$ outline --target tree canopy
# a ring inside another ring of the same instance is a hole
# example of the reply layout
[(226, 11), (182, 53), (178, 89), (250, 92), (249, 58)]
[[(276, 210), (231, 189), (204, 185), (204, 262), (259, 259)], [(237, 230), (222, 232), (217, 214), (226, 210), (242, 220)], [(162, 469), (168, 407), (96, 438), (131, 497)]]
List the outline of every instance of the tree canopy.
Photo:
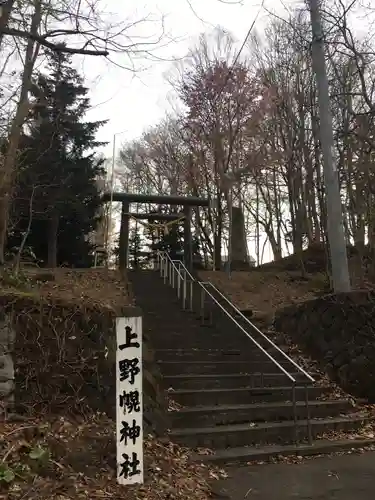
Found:
[(9, 244), (18, 245), (31, 220), (31, 224), (27, 238), (27, 244), (32, 247), (37, 258), (50, 267), (63, 264), (81, 266), (87, 266), (91, 264), (92, 245), (89, 240), (90, 233), (95, 230), (98, 219), (100, 203), (97, 179), (104, 174), (103, 161), (97, 155), (94, 149), (103, 144), (96, 141), (95, 136), (98, 129), (105, 122), (88, 122), (83, 119), (89, 107), (88, 90), (83, 84), (83, 80), (71, 64), (71, 56), (51, 51), (48, 55), (48, 68), (38, 76), (38, 93), (34, 97), (33, 103), (21, 143), (19, 176), (12, 211), (15, 218), (20, 217), (10, 235)]
[[(202, 241), (202, 248), (207, 262), (228, 251), (230, 213), (232, 203), (244, 211), (247, 241), (253, 241), (258, 263), (263, 260), (264, 245), (269, 242), (275, 260), (291, 253), (299, 254), (308, 247), (327, 246), (327, 218), (322, 156), (319, 133), (320, 120), (317, 97), (317, 89), (311, 58), (311, 28), (308, 10), (298, 9), (287, 20), (270, 18), (263, 37), (253, 33), (240, 58), (236, 58), (231, 35), (223, 31), (213, 37), (202, 36), (180, 68), (173, 82), (175, 93), (183, 105), (180, 110), (150, 129), (138, 140), (124, 146), (121, 156), (124, 176), (134, 179), (139, 189), (167, 194), (189, 194), (210, 198), (213, 209), (194, 211), (195, 234)], [(375, 254), (374, 183), (374, 140), (373, 120), (375, 68), (373, 61), (374, 45), (371, 35), (359, 37), (350, 25), (350, 11), (343, 3), (327, 2), (324, 11), (325, 39), (335, 143), (334, 152), (337, 162), (347, 244), (356, 248), (357, 252)]]

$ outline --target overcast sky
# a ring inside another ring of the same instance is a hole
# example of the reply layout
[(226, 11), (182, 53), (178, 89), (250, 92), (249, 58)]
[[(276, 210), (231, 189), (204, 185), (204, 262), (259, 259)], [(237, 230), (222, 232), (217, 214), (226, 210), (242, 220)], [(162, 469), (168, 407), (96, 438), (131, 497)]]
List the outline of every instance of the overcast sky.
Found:
[[(99, 132), (99, 139), (110, 143), (104, 150), (105, 156), (112, 156), (113, 135), (116, 134), (116, 147), (117, 151), (125, 140), (139, 136), (145, 128), (158, 122), (171, 107), (168, 97), (171, 92), (164, 75), (171, 70), (174, 58), (179, 59), (185, 56), (189, 48), (200, 33), (211, 30), (216, 26), (221, 26), (231, 32), (241, 43), (260, 9), (260, 0), (243, 0), (241, 4), (235, 0), (224, 0), (229, 3), (222, 3), (218, 0), (145, 0), (137, 6), (137, 12), (133, 9), (128, 16), (135, 19), (151, 13), (154, 20), (132, 31), (138, 38), (147, 36), (155, 39), (161, 31), (160, 17), (164, 16), (166, 37), (164, 41), (165, 45), (153, 53), (167, 61), (153, 61), (145, 58), (136, 60), (135, 65), (143, 70), (134, 73), (118, 67), (103, 59), (86, 57), (80, 65), (84, 72), (87, 84), (91, 90), (92, 109), (88, 118), (94, 120), (110, 120)], [(107, 0), (107, 8), (113, 12), (121, 12), (131, 3), (123, 0)], [(265, 0), (265, 6), (271, 10), (288, 15), (280, 0)], [(258, 17), (255, 29), (262, 30), (267, 14), (263, 9)], [(122, 65), (128, 64), (126, 56), (117, 55), (114, 61)], [(298, 1), (288, 1), (288, 5), (297, 5)]]
[[(261, 7), (262, 0), (147, 0), (138, 3), (124, 0), (107, 0), (107, 10), (116, 15), (121, 14), (121, 18), (128, 17), (134, 20), (150, 15), (149, 20), (146, 24), (139, 24), (131, 33), (133, 40), (155, 40), (161, 32), (161, 20), (163, 16), (165, 37), (163, 41), (164, 46), (152, 53), (163, 60), (154, 61), (147, 58), (140, 58), (133, 62), (139, 71), (133, 72), (117, 66), (130, 66), (126, 54), (120, 54), (113, 58), (115, 65), (102, 58), (88, 57), (76, 63), (86, 79), (86, 85), (90, 88), (92, 108), (88, 116), (89, 120), (108, 120), (107, 124), (99, 130), (98, 139), (110, 143), (102, 150), (107, 157), (112, 157), (113, 137), (116, 133), (116, 157), (123, 142), (139, 136), (145, 129), (157, 123), (171, 108), (170, 99), (172, 91), (164, 76), (173, 68), (173, 59), (182, 59), (194, 43), (200, 33), (212, 31), (217, 26), (227, 29), (237, 40), (240, 46), (255, 18), (257, 19), (254, 29), (261, 33), (270, 17), (269, 10), (280, 17), (288, 18), (288, 11), (304, 4), (303, 0), (264, 0), (265, 9)], [(265, 261), (271, 260), (272, 256), (270, 245), (265, 246)], [(366, 31), (364, 27), (365, 20), (362, 20), (357, 29)], [(137, 12), (131, 7), (132, 11), (128, 13), (129, 4), (137, 5)], [(250, 252), (254, 254), (254, 244), (249, 242)]]
[[(91, 94), (92, 108), (87, 118), (91, 120), (110, 120), (98, 133), (98, 139), (110, 143), (102, 150), (107, 157), (112, 157), (113, 137), (116, 133), (116, 157), (122, 144), (127, 140), (140, 136), (145, 129), (157, 123), (170, 109), (171, 88), (164, 77), (172, 70), (174, 58), (178, 60), (184, 57), (200, 33), (212, 31), (217, 26), (227, 29), (237, 40), (240, 47), (255, 18), (257, 19), (255, 29), (261, 31), (269, 15), (261, 6), (261, 0), (224, 0), (224, 3), (219, 0), (145, 0), (137, 5), (137, 12), (133, 10), (128, 16), (138, 20), (149, 13), (154, 21), (137, 27), (132, 33), (139, 37), (150, 37), (154, 40), (161, 31), (160, 21), (163, 16), (166, 45), (153, 53), (166, 61), (153, 61), (146, 58), (135, 60), (136, 67), (143, 70), (134, 73), (118, 67), (101, 58), (87, 57), (82, 61), (76, 61), (79, 70), (83, 72)], [(285, 8), (302, 4), (297, 0), (265, 0), (264, 4), (267, 9), (285, 17), (289, 14)], [(124, 14), (123, 10), (131, 3), (123, 0), (107, 0), (107, 10)], [(115, 63), (122, 65), (129, 65), (125, 55), (119, 55), (114, 58)], [(272, 259), (271, 250), (266, 244), (265, 253), (265, 261)], [(250, 252), (254, 254), (253, 245), (250, 241)]]

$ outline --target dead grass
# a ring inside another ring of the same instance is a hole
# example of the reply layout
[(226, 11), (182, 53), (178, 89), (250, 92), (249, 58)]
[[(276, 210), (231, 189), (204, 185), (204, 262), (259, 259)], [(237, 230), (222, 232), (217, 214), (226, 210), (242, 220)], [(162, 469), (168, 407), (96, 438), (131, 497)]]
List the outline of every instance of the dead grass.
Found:
[[(326, 274), (327, 266), (327, 255), (322, 245), (315, 245), (303, 251), (301, 255), (294, 254), (277, 261), (267, 263), (249, 272), (233, 272), (230, 279), (225, 272), (215, 271), (200, 271), (201, 280), (210, 281), (233, 300), (236, 305), (244, 309), (252, 309), (266, 314), (272, 313), (278, 308), (305, 301), (316, 297), (317, 294), (330, 293), (330, 284)], [(372, 260), (372, 253), (366, 250), (364, 257), (360, 257), (358, 253), (352, 248), (348, 248), (348, 258), (352, 289), (373, 289), (375, 284), (375, 278)], [(301, 258), (304, 263), (304, 267), (307, 277), (303, 280), (301, 272)]]
[(322, 290), (324, 286), (324, 274), (316, 275), (307, 280), (302, 280), (299, 272), (267, 271), (261, 272), (257, 271), (249, 272), (232, 272), (230, 279), (227, 273), (218, 271), (202, 271), (199, 273), (202, 280), (211, 282), (227, 295), (240, 309), (251, 309), (258, 312), (267, 313), (272, 313), (278, 308), (292, 304), (302, 302), (316, 297), (316, 293)]
[[(75, 270), (59, 268), (52, 271), (43, 270), (43, 274), (51, 273), (54, 277), (52, 281), (37, 282), (38, 289), (41, 294), (48, 297), (55, 296), (63, 299), (72, 300), (78, 300), (107, 308), (117, 309), (125, 305), (133, 305), (133, 300), (130, 295), (128, 283), (118, 270), (98, 269), (79, 269)], [(34, 270), (29, 272), (30, 276), (35, 275), (37, 279), (37, 274)]]
[[(150, 435), (144, 439), (145, 463), (145, 485), (126, 487), (116, 484), (115, 421), (103, 413), (92, 410), (89, 397), (91, 392), (106, 401), (106, 394), (101, 397), (95, 384), (99, 387), (103, 385), (96, 371), (108, 378), (105, 387), (113, 391), (114, 375), (109, 368), (103, 368), (100, 364), (101, 347), (93, 330), (96, 326), (104, 337), (110, 334), (100, 323), (102, 317), (115, 318), (117, 309), (134, 303), (127, 283), (118, 272), (101, 269), (75, 270), (24, 270), (22, 280), (14, 283), (2, 281), (1, 298), (6, 307), (17, 313), (14, 317), (23, 320), (17, 323), (17, 337), (20, 347), (17, 351), (17, 387), (23, 388), (29, 399), (26, 410), (9, 421), (0, 421), (0, 500), (143, 500), (205, 500), (210, 498), (209, 480), (221, 477), (223, 472), (190, 462), (190, 452), (170, 442), (157, 439)], [(32, 459), (29, 452), (36, 449), (43, 451), (43, 460)], [(3, 477), (9, 469), (16, 476), (8, 482)], [(16, 393), (17, 405), (21, 406), (28, 398), (20, 399)], [(84, 328), (85, 324), (90, 326), (89, 335)], [(108, 400), (114, 403), (114, 395)]]
[(134, 304), (129, 284), (124, 276), (117, 270), (110, 270), (102, 268), (94, 269), (68, 269), (64, 268), (46, 269), (25, 268), (17, 278), (11, 270), (4, 270), (0, 278), (2, 295), (28, 295), (43, 298), (49, 300), (57, 300), (72, 304), (85, 306), (93, 308), (97, 307), (118, 312), (122, 307)]
[[(209, 498), (210, 489), (207, 481), (211, 478), (218, 478), (223, 475), (220, 470), (189, 463), (189, 451), (169, 442), (162, 443), (151, 436), (147, 436), (144, 443), (145, 459), (145, 484), (126, 487), (116, 484), (116, 472), (115, 428), (114, 423), (101, 413), (84, 420), (78, 418), (74, 420), (61, 417), (53, 419), (34, 419), (19, 423), (9, 423), (0, 425), (0, 435), (2, 458), (6, 455), (6, 462), (8, 466), (18, 470), (18, 477), (6, 488), (0, 489), (0, 498), (11, 500), (94, 500), (98, 499), (125, 500), (205, 500)], [(30, 460), (29, 451), (36, 448), (41, 449), (48, 453), (48, 459), (41, 463)]]

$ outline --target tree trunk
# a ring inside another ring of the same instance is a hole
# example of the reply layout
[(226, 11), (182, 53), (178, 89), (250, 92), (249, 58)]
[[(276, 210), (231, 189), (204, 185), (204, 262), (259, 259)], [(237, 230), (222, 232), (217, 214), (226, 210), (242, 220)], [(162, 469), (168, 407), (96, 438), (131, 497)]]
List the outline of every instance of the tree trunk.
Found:
[(57, 243), (59, 223), (59, 217), (58, 213), (53, 213), (48, 223), (48, 260), (47, 265), (49, 268), (53, 268), (57, 267)]
[(0, 418), (6, 417), (7, 413), (12, 411), (14, 407), (14, 365), (13, 354), (15, 339), (15, 333), (10, 322), (10, 318), (2, 313), (0, 319), (0, 399), (1, 403), (0, 408)]
[(316, 79), (319, 108), (321, 144), (326, 194), (327, 218), (327, 229), (330, 251), (333, 283), (335, 293), (344, 292), (349, 292), (351, 288), (345, 237), (343, 227), (343, 218), (337, 167), (333, 152), (334, 140), (331, 109), (330, 104), (329, 85), (326, 68), (324, 38), (320, 9), (320, 2), (316, 0), (309, 0), (313, 39), (312, 44), (312, 62)]
[(221, 270), (222, 264), (222, 257), (221, 252), (223, 233), (223, 219), (222, 196), (222, 192), (218, 189), (216, 195), (217, 203), (215, 219), (215, 224), (213, 229), (214, 249), (214, 270)]
[[(15, 116), (12, 123), (10, 131), (7, 149), (5, 154), (4, 163), (0, 178), (0, 264), (4, 263), (6, 239), (7, 233), (10, 203), (11, 202), (17, 157), (18, 148), (23, 125), (29, 109), (28, 100), (28, 94), (30, 89), (32, 74), (39, 47), (31, 38), (27, 43), (24, 68), (22, 79), (20, 96)], [(40, 2), (35, 2), (35, 10), (32, 18), (30, 32), (36, 35), (41, 19), (41, 7)]]
[(1, 51), (1, 47), (3, 38), (3, 29), (7, 27), (11, 12), (12, 11), (15, 0), (7, 0), (6, 2), (1, 5), (0, 26), (0, 49)]
[(270, 242), (272, 250), (274, 257), (274, 261), (277, 261), (282, 259), (282, 250), (280, 242), (281, 241), (277, 241), (271, 227), (267, 229), (265, 229), (265, 230)]
[(215, 259), (214, 257), (215, 265), (215, 269), (213, 270), (221, 270), (221, 261), (222, 257), (221, 254), (222, 234), (222, 230), (221, 223), (217, 228), (216, 232), (214, 235), (214, 253)]

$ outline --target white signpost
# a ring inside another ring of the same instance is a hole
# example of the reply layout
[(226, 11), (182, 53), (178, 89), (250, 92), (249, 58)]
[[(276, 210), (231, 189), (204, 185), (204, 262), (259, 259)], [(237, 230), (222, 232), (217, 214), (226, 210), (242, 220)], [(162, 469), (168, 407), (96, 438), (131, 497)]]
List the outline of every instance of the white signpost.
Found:
[(117, 482), (123, 485), (144, 483), (143, 440), (143, 410), (142, 375), (142, 317), (122, 317), (116, 319), (116, 335), (117, 339), (116, 362), (116, 401), (117, 435), (116, 439), (117, 449)]

